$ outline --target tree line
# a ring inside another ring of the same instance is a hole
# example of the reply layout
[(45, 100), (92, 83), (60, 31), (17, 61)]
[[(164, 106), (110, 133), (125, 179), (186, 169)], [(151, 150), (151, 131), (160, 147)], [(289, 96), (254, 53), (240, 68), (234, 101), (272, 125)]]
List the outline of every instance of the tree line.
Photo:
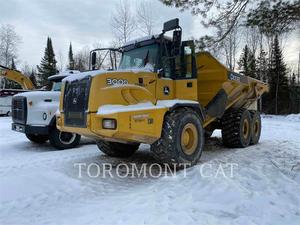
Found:
[[(260, 101), (259, 107), (263, 112), (275, 114), (300, 113), (300, 81), (299, 62), (297, 68), (292, 69), (288, 67), (283, 56), (283, 48), (281, 43), (285, 41), (287, 36), (296, 30), (299, 34), (300, 23), (300, 0), (258, 0), (254, 1), (250, 0), (230, 0), (226, 1), (216, 0), (193, 0), (189, 1), (173, 0), (159, 0), (165, 5), (178, 8), (182, 11), (188, 10), (194, 15), (199, 17), (204, 27), (213, 30), (212, 35), (205, 35), (195, 40), (199, 50), (209, 51), (227, 66), (230, 70), (240, 72), (257, 79), (259, 79), (269, 84), (270, 90)], [(240, 51), (240, 57), (237, 56)], [(300, 51), (299, 53), (299, 60), (300, 62)]]
[[(269, 0), (261, 0), (257, 1), (245, 0), (238, 1), (232, 0), (225, 1), (211, 0), (196, 0), (190, 1), (168, 0), (159, 0), (164, 4), (172, 7), (176, 7), (183, 11), (190, 10), (192, 14), (201, 17), (203, 26), (214, 30), (211, 36), (205, 35), (195, 40), (198, 51), (208, 50), (230, 69), (270, 84), (270, 92), (261, 99), (259, 107), (263, 112), (276, 114), (299, 113), (300, 109), (300, 83), (299, 64), (297, 69), (291, 70), (285, 62), (282, 44), (286, 37), (295, 30), (299, 30), (299, 19), (300, 5), (299, 1)], [(152, 9), (151, 1), (143, 0), (134, 8), (130, 5), (129, 1), (120, 0), (112, 12), (110, 24), (114, 39), (110, 46), (119, 46), (136, 36), (153, 34), (156, 18)], [(32, 68), (26, 65), (21, 70), (25, 73), (40, 87), (47, 85), (47, 77), (62, 69), (62, 61), (59, 69), (54, 51), (51, 38), (48, 36), (44, 55), (39, 66)], [(20, 42), (20, 38), (15, 32), (13, 28), (7, 25), (0, 28), (0, 62), (6, 66), (15, 68), (18, 63), (17, 52), (17, 47)], [(67, 69), (75, 69), (81, 71), (88, 70), (90, 48), (86, 47), (73, 54), (72, 43), (69, 47)], [(100, 48), (101, 44), (94, 44), (93, 48)], [(211, 11), (215, 12), (211, 18)]]

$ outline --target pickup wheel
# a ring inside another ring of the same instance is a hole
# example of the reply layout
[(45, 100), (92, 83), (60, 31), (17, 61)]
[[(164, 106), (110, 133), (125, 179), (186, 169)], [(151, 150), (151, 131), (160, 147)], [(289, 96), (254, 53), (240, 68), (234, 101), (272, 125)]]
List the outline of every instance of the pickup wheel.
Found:
[(222, 119), (222, 136), (223, 144), (228, 147), (237, 147), (235, 148), (243, 147), (241, 148), (246, 147), (250, 144), (252, 129), (251, 121), (251, 116), (249, 111), (245, 109), (238, 109), (236, 110), (232, 110), (225, 113)]
[(96, 142), (99, 149), (100, 150), (104, 153), (109, 156), (116, 157), (124, 158), (132, 156), (138, 149), (139, 148), (139, 144), (126, 144), (114, 142), (110, 142), (101, 140), (99, 140)]
[(251, 116), (251, 124), (252, 128), (251, 139), (250, 144), (253, 145), (258, 143), (260, 138), (261, 132), (261, 117), (259, 112), (255, 110), (251, 110), (250, 112)]
[(161, 138), (155, 142), (151, 146), (151, 150), (154, 154), (155, 157), (163, 163), (166, 163), (173, 167), (182, 167), (184, 163), (187, 166), (191, 166), (196, 164), (201, 156), (204, 144), (204, 130), (202, 126), (201, 120), (198, 114), (194, 110), (187, 108), (179, 108), (181, 109), (176, 109), (165, 116), (162, 131)]
[(29, 134), (25, 134), (27, 138), (31, 141), (35, 143), (42, 144), (44, 143), (49, 139), (48, 135), (43, 135)]
[(74, 133), (64, 132), (63, 132), (59, 130), (55, 127), (54, 127), (50, 130), (49, 135), (49, 140), (51, 145), (56, 148), (60, 150), (72, 148), (76, 147), (79, 144), (81, 137), (80, 135)]

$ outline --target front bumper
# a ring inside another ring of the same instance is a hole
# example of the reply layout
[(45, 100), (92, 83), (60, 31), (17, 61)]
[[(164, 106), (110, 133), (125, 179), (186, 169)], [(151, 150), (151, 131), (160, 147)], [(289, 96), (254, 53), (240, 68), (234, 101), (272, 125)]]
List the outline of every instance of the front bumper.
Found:
[[(167, 109), (158, 108), (156, 109), (137, 111), (123, 112), (106, 115), (99, 115), (96, 113), (88, 113), (87, 118), (86, 128), (78, 127), (72, 127), (64, 125), (64, 113), (62, 113), (56, 118), (57, 124), (57, 128), (62, 131), (69, 132), (77, 133), (95, 139), (99, 139), (116, 142), (127, 143), (133, 142), (138, 143), (145, 143), (150, 144), (156, 141), (160, 137), (164, 115)], [(102, 126), (102, 119), (113, 119), (117, 121), (117, 129), (104, 129)]]
[(20, 124), (16, 123), (12, 123), (12, 130), (23, 133), (28, 134), (48, 135), (49, 133), (49, 126), (36, 126)]

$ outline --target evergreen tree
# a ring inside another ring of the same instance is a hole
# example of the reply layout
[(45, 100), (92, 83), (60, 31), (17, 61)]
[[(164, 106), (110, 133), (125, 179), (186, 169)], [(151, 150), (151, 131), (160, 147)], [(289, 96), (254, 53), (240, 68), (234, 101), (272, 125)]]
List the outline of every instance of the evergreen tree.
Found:
[(249, 49), (247, 45), (245, 45), (245, 46), (242, 53), (240, 57), (240, 59), (238, 63), (240, 71), (241, 70), (242, 70), (241, 73), (245, 74), (245, 75), (249, 73), (249, 63), (248, 65), (249, 57)]
[(57, 61), (55, 60), (55, 56), (52, 44), (51, 38), (49, 36), (47, 39), (47, 45), (45, 49), (44, 57), (42, 58), (40, 66), (37, 66), (39, 79), (39, 82), (41, 86), (45, 86), (45, 85), (49, 86), (50, 84), (48, 81), (48, 77), (57, 73), (57, 70), (56, 65)]
[(257, 78), (256, 65), (256, 60), (254, 55), (250, 50), (246, 44), (245, 46), (242, 53), (239, 61), (238, 64), (241, 71), (245, 76), (249, 76), (255, 78)]
[(29, 77), (34, 86), (37, 87), (37, 84), (36, 75), (33, 69), (32, 70), (32, 71)]
[(267, 53), (261, 48), (257, 61), (257, 73), (258, 79), (260, 79), (262, 81), (267, 82), (268, 66), (268, 64)]
[(249, 70), (247, 76), (254, 77), (252, 78), (258, 79), (257, 72), (256, 61), (255, 56), (250, 50), (249, 54), (248, 63), (249, 63), (248, 70)]
[(68, 69), (70, 70), (74, 70), (75, 63), (73, 55), (72, 46), (72, 44), (70, 43), (68, 56), (69, 58), (69, 62)]
[(270, 90), (269, 94), (271, 99), (274, 99), (274, 104), (272, 104), (272, 110), (271, 112), (276, 114), (281, 113), (286, 113), (288, 112), (289, 104), (289, 91), (286, 66), (284, 62), (282, 52), (279, 45), (278, 36), (276, 35), (273, 42), (271, 56), (269, 76), (268, 81), (269, 79)]

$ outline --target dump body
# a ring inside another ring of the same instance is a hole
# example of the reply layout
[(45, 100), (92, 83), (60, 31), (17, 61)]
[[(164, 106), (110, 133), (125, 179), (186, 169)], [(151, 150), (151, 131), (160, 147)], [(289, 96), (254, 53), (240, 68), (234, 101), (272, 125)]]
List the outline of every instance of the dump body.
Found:
[(232, 72), (223, 65), (208, 52), (200, 52), (196, 54), (197, 67), (198, 97), (199, 103), (207, 109), (207, 114), (204, 123), (204, 127), (205, 127), (217, 118), (221, 118), (225, 111), (230, 108), (249, 108), (262, 94), (268, 90), (268, 86), (261, 81), (244, 75)]

